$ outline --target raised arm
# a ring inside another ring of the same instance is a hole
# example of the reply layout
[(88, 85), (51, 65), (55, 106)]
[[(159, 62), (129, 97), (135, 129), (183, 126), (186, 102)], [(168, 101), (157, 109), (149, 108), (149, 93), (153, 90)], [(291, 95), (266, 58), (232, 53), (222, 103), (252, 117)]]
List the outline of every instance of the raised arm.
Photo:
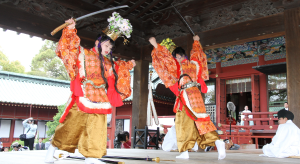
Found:
[(22, 123), (24, 128), (27, 128), (25, 127), (29, 126), (28, 121), (33, 119), (31, 118), (27, 118), (29, 119), (25, 119)]
[(154, 47), (154, 48), (151, 54), (152, 58), (152, 65), (155, 70), (160, 78), (163, 82), (167, 88), (174, 86), (178, 82), (177, 65), (175, 60), (167, 48), (158, 44), (157, 43), (155, 38), (153, 37), (152, 36), (149, 40), (149, 41)]
[(193, 47), (190, 54), (191, 54), (190, 59), (191, 60), (193, 60), (201, 64), (201, 69), (199, 73), (201, 74), (201, 77), (204, 81), (209, 80), (209, 77), (207, 63), (207, 59), (206, 55), (203, 51), (203, 49), (200, 43), (200, 39), (198, 35), (197, 35), (193, 37), (194, 40)]
[(131, 95), (131, 88), (130, 83), (131, 85), (131, 79), (130, 72), (129, 72), (135, 65), (135, 61), (133, 60), (127, 62), (120, 60), (118, 61), (116, 61), (116, 67), (118, 67), (118, 72), (117, 70), (118, 78), (117, 87), (120, 92), (124, 94), (122, 94), (120, 95), (122, 100), (126, 99), (127, 98)]
[(64, 29), (61, 37), (58, 43), (56, 51), (57, 56), (62, 59), (63, 62), (70, 77), (71, 81), (73, 81), (78, 73), (78, 68), (76, 64), (78, 59), (79, 51), (80, 38), (76, 35), (77, 31), (75, 28), (75, 23), (73, 19), (68, 19), (70, 20), (65, 21), (71, 23), (69, 26)]

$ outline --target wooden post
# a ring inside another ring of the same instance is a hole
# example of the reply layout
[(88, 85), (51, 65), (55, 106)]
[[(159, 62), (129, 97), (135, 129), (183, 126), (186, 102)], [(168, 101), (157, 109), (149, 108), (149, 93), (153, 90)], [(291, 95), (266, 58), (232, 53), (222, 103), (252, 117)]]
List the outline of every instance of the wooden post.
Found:
[(299, 128), (300, 124), (300, 112), (299, 108), (300, 104), (299, 98), (300, 100), (300, 87), (299, 82), (300, 84), (300, 78), (299, 74), (300, 66), (299, 62), (300, 60), (300, 54), (299, 56), (300, 48), (300, 8), (294, 8), (296, 9), (285, 10), (284, 12), (285, 34), (286, 32), (285, 38), (286, 36), (286, 47), (287, 77), (287, 90), (289, 109), (295, 116), (294, 122)]
[(226, 81), (223, 79), (217, 78), (216, 81), (216, 121), (217, 125), (219, 123), (225, 124), (226, 122), (226, 109), (227, 111), (226, 104)]
[(256, 75), (252, 74), (251, 77), (251, 84), (252, 92), (251, 90), (252, 98), (252, 112), (259, 112), (260, 110), (260, 101), (259, 86), (259, 75)]
[(15, 119), (12, 119), (11, 122), (10, 133), (9, 140), (10, 146), (11, 144), (14, 140), (13, 141), (14, 137), (15, 123)]
[[(144, 129), (146, 125), (147, 115), (147, 111), (148, 91), (148, 83), (149, 65), (149, 61), (143, 60), (138, 60), (134, 69), (134, 75), (133, 90), (132, 111), (132, 119), (131, 132), (131, 136), (134, 136), (134, 127), (135, 125), (137, 129)], [(133, 139), (132, 141), (132, 147), (133, 145)]]

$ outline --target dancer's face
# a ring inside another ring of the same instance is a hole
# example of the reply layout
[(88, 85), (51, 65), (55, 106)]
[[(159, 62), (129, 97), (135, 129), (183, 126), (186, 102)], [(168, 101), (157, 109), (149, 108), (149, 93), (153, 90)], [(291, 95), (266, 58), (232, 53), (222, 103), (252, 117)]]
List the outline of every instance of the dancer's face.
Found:
[(178, 55), (180, 54), (176, 54), (176, 60), (180, 63), (184, 60), (184, 56)]
[(102, 50), (101, 54), (104, 55), (106, 55), (110, 53), (112, 49), (113, 46), (111, 44), (109, 40), (102, 42), (101, 45)]

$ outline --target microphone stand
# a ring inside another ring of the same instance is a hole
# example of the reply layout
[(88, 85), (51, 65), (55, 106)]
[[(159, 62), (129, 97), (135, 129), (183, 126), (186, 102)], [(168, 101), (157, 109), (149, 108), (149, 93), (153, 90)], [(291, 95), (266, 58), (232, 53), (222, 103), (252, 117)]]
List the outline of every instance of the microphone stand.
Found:
[(229, 111), (229, 117), (230, 121), (229, 119), (230, 123), (230, 141), (231, 139), (231, 121), (232, 123), (231, 118), (231, 111)]

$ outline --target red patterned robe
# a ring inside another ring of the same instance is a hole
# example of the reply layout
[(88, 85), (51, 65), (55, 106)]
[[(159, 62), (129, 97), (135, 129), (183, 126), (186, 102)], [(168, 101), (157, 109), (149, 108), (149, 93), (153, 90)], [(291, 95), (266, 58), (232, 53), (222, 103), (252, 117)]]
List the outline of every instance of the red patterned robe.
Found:
[[(180, 110), (181, 111), (183, 106), (189, 108), (198, 119), (194, 120), (197, 127), (199, 134), (202, 135), (212, 131), (216, 130), (216, 128), (210, 120), (210, 116), (206, 112), (205, 106), (202, 98), (201, 93), (197, 87), (193, 87), (179, 91), (178, 89), (183, 85), (191, 81), (187, 76), (182, 77), (180, 81), (178, 87), (178, 82), (180, 75), (184, 74), (188, 74), (191, 78), (193, 82), (198, 82), (201, 86), (201, 91), (205, 93), (207, 92), (207, 87), (204, 81), (209, 79), (208, 73), (207, 62), (206, 56), (199, 41), (194, 41), (193, 45), (193, 49), (191, 51), (191, 55), (190, 60), (185, 59), (179, 64), (176, 59), (172, 56), (168, 49), (160, 45), (152, 51), (152, 65), (167, 88), (170, 88), (173, 93), (177, 96), (173, 111), (176, 113)], [(192, 118), (190, 114), (185, 110), (187, 115)]]
[(131, 95), (130, 80), (131, 79), (129, 71), (133, 68), (132, 62), (118, 61), (115, 62), (115, 69), (118, 75), (117, 88), (122, 94), (117, 93), (114, 87), (115, 79), (112, 69), (111, 63), (109, 59), (104, 57), (105, 76), (108, 82), (108, 90), (105, 89), (105, 83), (101, 75), (100, 61), (99, 56), (95, 49), (86, 49), (80, 46), (80, 38), (76, 35), (77, 30), (65, 28), (56, 50), (57, 56), (61, 58), (71, 79), (70, 87), (72, 94), (67, 104), (67, 106), (60, 120), (61, 124), (63, 122), (69, 111), (75, 102), (80, 110), (86, 113), (107, 114), (111, 114), (112, 110), (112, 106), (119, 106), (123, 105), (122, 100), (123, 100)]

